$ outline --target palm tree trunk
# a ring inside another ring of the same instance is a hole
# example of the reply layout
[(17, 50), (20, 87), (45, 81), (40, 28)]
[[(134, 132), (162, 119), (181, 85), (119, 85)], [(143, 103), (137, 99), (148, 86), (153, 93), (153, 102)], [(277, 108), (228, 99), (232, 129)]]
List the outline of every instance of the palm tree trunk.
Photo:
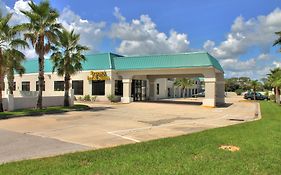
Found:
[(39, 44), (38, 44), (40, 48), (39, 59), (38, 58), (39, 70), (38, 80), (39, 84), (38, 98), (37, 103), (37, 109), (42, 109), (43, 107), (43, 102), (42, 104), (43, 99), (43, 95), (44, 79), (44, 60), (45, 62), (44, 57), (45, 52), (44, 49), (44, 36), (40, 36), (39, 39)]
[(280, 104), (280, 89), (278, 88), (276, 88), (276, 103), (279, 104)]
[[(3, 112), (4, 111), (3, 106), (2, 92), (3, 88), (3, 81), (4, 83), (3, 79), (4, 80), (2, 75), (0, 75), (0, 112)], [(1, 72), (1, 68), (0, 70)]]
[(3, 72), (5, 71), (2, 70), (3, 60), (2, 50), (0, 47), (0, 112), (3, 112), (4, 111), (3, 106), (2, 92), (3, 88), (4, 78)]
[(13, 70), (9, 70), (7, 77), (8, 81), (8, 84), (9, 94), (13, 95), (14, 87), (14, 74)]
[(254, 100), (256, 100), (256, 89), (255, 88), (253, 89), (254, 93)]
[(64, 95), (64, 105), (65, 107), (69, 107), (70, 105), (69, 100), (69, 96), (70, 82), (70, 75), (66, 74), (64, 80), (65, 85), (64, 88), (65, 88), (64, 92), (65, 90)]
[(40, 54), (39, 57), (39, 77), (38, 75), (39, 87), (38, 96), (37, 107), (38, 109), (42, 109), (43, 108), (43, 104), (42, 102), (43, 98), (43, 94), (44, 80), (44, 54)]

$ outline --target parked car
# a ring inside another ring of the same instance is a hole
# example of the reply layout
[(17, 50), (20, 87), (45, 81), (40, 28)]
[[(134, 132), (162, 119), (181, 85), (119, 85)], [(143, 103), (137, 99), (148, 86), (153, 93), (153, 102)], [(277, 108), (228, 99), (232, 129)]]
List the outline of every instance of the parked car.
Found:
[(205, 92), (199, 92), (201, 93), (194, 94), (191, 96), (195, 98), (200, 97), (205, 97)]
[[(253, 100), (254, 100), (254, 92), (248, 92), (244, 94), (244, 99)], [(269, 97), (261, 94), (262, 93), (256, 93), (256, 100), (269, 100)]]

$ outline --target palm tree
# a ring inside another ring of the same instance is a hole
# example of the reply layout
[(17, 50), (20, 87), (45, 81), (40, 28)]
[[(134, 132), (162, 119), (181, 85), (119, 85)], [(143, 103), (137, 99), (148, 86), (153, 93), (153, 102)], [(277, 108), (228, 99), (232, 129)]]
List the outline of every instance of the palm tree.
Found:
[(59, 16), (58, 12), (55, 9), (51, 8), (49, 1), (46, 0), (41, 2), (37, 5), (32, 1), (27, 4), (31, 7), (31, 11), (20, 11), (29, 19), (29, 23), (21, 24), (27, 31), (24, 35), (26, 39), (30, 41), (36, 52), (39, 57), (38, 59), (39, 67), (39, 73), (38, 77), (39, 83), (39, 90), (38, 95), (37, 108), (42, 109), (42, 93), (44, 85), (44, 56), (49, 53), (53, 44), (57, 43), (58, 38), (56, 34), (61, 27), (61, 24), (57, 23), (57, 19)]
[(281, 69), (279, 68), (274, 68), (276, 69), (270, 70), (270, 74), (268, 74), (268, 81), (270, 85), (274, 88), (275, 97), (276, 103), (280, 104), (280, 96), (281, 80)]
[(176, 79), (176, 81), (174, 83), (175, 86), (180, 87), (184, 90), (184, 92), (189, 88), (193, 86), (194, 84), (194, 80), (187, 78), (182, 78), (180, 79)]
[[(274, 33), (277, 35), (278, 35), (278, 39), (275, 40), (273, 44), (273, 46), (280, 45), (281, 45), (281, 31), (277, 32)], [(281, 48), (280, 51), (281, 53)]]
[[(14, 26), (12, 27), (8, 24), (12, 16), (12, 14), (7, 14), (6, 16), (2, 17), (0, 13), (0, 112), (3, 112), (2, 93), (4, 81), (4, 77), (7, 70), (8, 63), (9, 63), (11, 58), (9, 53), (13, 52), (14, 53), (19, 53), (19, 52), (16, 48), (20, 46), (24, 47), (28, 46), (26, 42), (16, 37), (17, 34), (21, 31), (21, 27), (19, 26)], [(17, 54), (13, 55), (16, 56), (16, 55)]]
[(7, 61), (6, 64), (6, 71), (8, 82), (8, 84), (9, 94), (13, 94), (14, 88), (14, 73), (17, 72), (21, 77), (23, 73), (24, 75), (25, 69), (21, 64), (25, 59), (25, 55), (21, 52), (15, 49), (8, 49), (4, 54), (4, 58), (5, 56)]
[(63, 29), (63, 31), (58, 35), (59, 39), (59, 41), (56, 48), (55, 48), (54, 52), (51, 56), (51, 59), (53, 63), (53, 72), (55, 72), (56, 71), (59, 76), (64, 76), (64, 92), (65, 90), (64, 99), (64, 106), (69, 106), (69, 95), (70, 83), (71, 75), (73, 75), (78, 72), (82, 70), (82, 64), (81, 62), (86, 60), (85, 56), (81, 53), (84, 51), (88, 50), (88, 48), (79, 44), (80, 35), (79, 34), (75, 34), (73, 30), (69, 32), (67, 30)]
[(259, 85), (259, 84), (258, 80), (253, 80), (250, 82), (250, 86), (253, 90), (254, 96), (254, 100), (256, 100), (256, 91)]

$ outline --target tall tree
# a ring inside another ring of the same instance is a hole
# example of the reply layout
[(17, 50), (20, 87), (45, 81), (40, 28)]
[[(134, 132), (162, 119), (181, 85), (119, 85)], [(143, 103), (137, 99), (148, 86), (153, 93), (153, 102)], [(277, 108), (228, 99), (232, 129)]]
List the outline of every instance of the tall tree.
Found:
[[(175, 80), (174, 85), (183, 89), (185, 94), (187, 93), (185, 93), (186, 91), (186, 90), (194, 85), (194, 80), (192, 79), (186, 78), (182, 78), (180, 79), (176, 79), (176, 82)], [(187, 97), (185, 95), (183, 96)]]
[[(25, 59), (25, 55), (21, 52), (18, 50), (14, 48), (8, 50), (4, 53), (4, 57), (6, 60), (6, 67), (5, 69), (8, 81), (8, 84), (9, 94), (13, 94), (14, 88), (14, 73), (17, 72), (21, 77), (23, 73), (24, 75), (25, 69), (22, 65), (22, 63)], [(28, 45), (27, 42), (26, 45)]]
[(4, 90), (3, 86), (4, 82), (4, 77), (7, 70), (7, 67), (11, 57), (7, 56), (10, 52), (16, 53), (16, 51), (20, 52), (19, 51), (15, 49), (20, 46), (24, 47), (28, 46), (26, 42), (16, 37), (19, 32), (23, 29), (19, 26), (9, 26), (9, 22), (12, 16), (12, 14), (7, 14), (6, 16), (2, 17), (1, 13), (0, 16), (0, 112), (3, 112), (2, 92)]
[(281, 70), (280, 68), (277, 68), (270, 70), (270, 74), (268, 74), (268, 81), (270, 85), (274, 88), (275, 97), (276, 103), (280, 104), (280, 96), (281, 80)]
[(88, 50), (88, 48), (79, 44), (80, 35), (79, 34), (75, 34), (73, 30), (69, 32), (67, 30), (63, 29), (63, 31), (58, 35), (59, 39), (57, 46), (54, 50), (55, 50), (53, 54), (51, 55), (51, 59), (53, 63), (53, 72), (55, 72), (56, 71), (59, 76), (64, 76), (64, 92), (65, 90), (64, 99), (64, 106), (69, 106), (69, 96), (70, 82), (71, 76), (82, 70), (82, 62), (86, 60), (85, 56), (83, 54), (84, 51)]
[(39, 69), (39, 73), (38, 77), (39, 83), (39, 90), (38, 95), (37, 108), (42, 109), (42, 94), (44, 86), (44, 56), (50, 52), (52, 45), (57, 43), (58, 38), (56, 33), (58, 32), (62, 25), (57, 22), (57, 18), (59, 17), (59, 13), (55, 9), (51, 8), (49, 1), (45, 0), (46, 1), (42, 1), (37, 5), (32, 1), (28, 3), (28, 4), (31, 9), (30, 11), (20, 11), (29, 19), (29, 23), (21, 24), (27, 31), (24, 35), (26, 39), (30, 41), (36, 52), (39, 57), (38, 59)]

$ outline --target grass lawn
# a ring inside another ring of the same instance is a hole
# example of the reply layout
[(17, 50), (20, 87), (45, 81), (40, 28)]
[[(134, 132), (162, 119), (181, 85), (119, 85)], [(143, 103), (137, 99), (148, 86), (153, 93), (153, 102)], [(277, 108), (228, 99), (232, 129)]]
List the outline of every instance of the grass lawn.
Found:
[(61, 113), (76, 110), (86, 110), (90, 108), (86, 105), (78, 104), (80, 105), (75, 105), (71, 107), (67, 107), (59, 106), (44, 108), (42, 110), (38, 109), (22, 109), (9, 112), (0, 112), (0, 119), (6, 119), (14, 117), (27, 116), (38, 116), (42, 115), (47, 114)]
[[(262, 113), (263, 119), (248, 123), (205, 131), (188, 135), (171, 138), (157, 140), (148, 142), (121, 146), (113, 148), (69, 154), (48, 158), (29, 160), (5, 164), (0, 166), (0, 174), (29, 174), (65, 174), (69, 175), (74, 174), (100, 174), (127, 174), (129, 175), (136, 174), (216, 174), (280, 174), (281, 170), (281, 107), (271, 102), (261, 102)], [(218, 149), (221, 144), (229, 144), (241, 147), (239, 152), (231, 152)]]

